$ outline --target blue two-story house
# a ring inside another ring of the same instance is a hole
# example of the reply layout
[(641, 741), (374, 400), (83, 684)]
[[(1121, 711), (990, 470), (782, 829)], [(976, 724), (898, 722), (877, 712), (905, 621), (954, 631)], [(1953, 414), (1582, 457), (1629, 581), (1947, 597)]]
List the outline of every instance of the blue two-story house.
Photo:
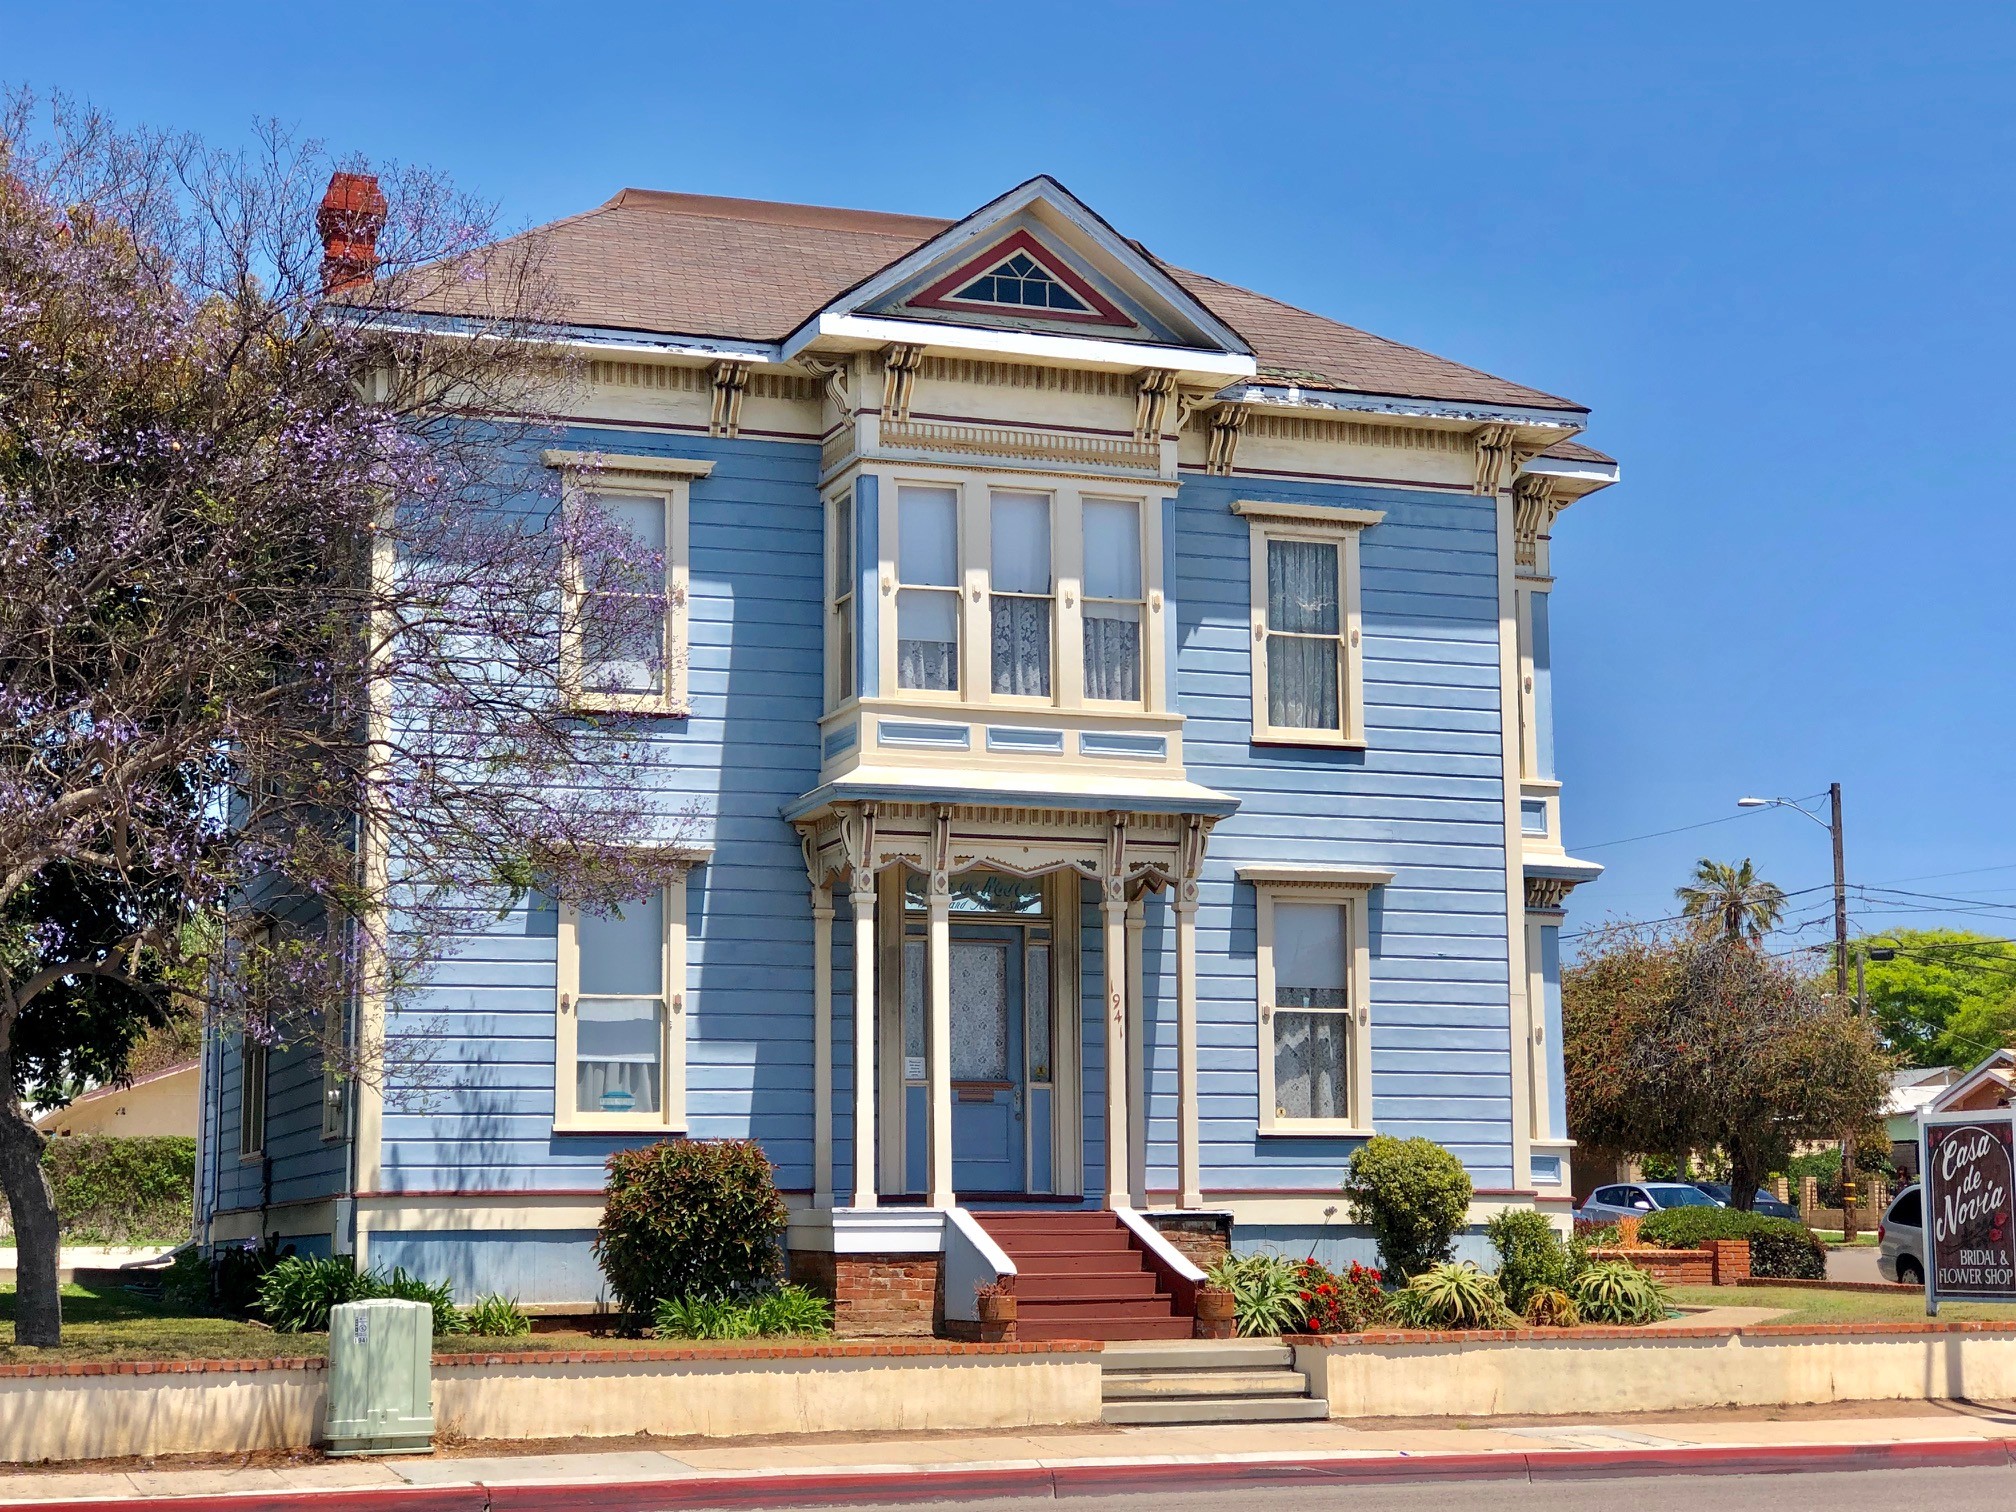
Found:
[[(634, 190), (535, 232), (588, 377), (552, 397), (561, 432), (543, 460), (665, 551), (672, 657), (619, 696), (669, 747), (698, 821), (683, 877), (610, 919), (536, 896), (463, 945), (414, 1010), (439, 1033), (446, 1096), (408, 1109), (389, 1085), (327, 1085), (314, 1051), (210, 1046), (199, 1209), (210, 1242), (266, 1235), (565, 1311), (603, 1292), (589, 1247), (610, 1152), (668, 1136), (757, 1138), (789, 1202), (792, 1270), (838, 1295), (843, 1328), (883, 1332), (963, 1325), (973, 1281), (1024, 1273), (1024, 1334), (1183, 1333), (1188, 1261), (1216, 1241), (1372, 1259), (1340, 1208), (1345, 1160), (1372, 1132), (1428, 1136), (1459, 1154), (1476, 1184), (1476, 1222), (1505, 1207), (1569, 1210), (1556, 943), (1565, 894), (1598, 870), (1564, 854), (1551, 725), (1548, 538), (1560, 509), (1617, 478), (1576, 405), (1160, 261), (1046, 177), (954, 221)], [(1114, 1228), (1156, 1282), (1106, 1291), (1089, 1281), (1045, 1314), (1042, 1254), (1093, 1256)]]

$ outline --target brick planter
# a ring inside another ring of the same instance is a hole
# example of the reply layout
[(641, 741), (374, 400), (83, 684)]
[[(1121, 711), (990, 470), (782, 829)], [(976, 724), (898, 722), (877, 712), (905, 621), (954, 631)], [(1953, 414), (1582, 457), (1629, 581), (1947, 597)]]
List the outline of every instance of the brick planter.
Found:
[(1750, 1278), (1750, 1248), (1748, 1240), (1712, 1240), (1695, 1249), (1672, 1249), (1644, 1246), (1590, 1251), (1591, 1259), (1618, 1260), (1634, 1265), (1668, 1286), (1736, 1285)]

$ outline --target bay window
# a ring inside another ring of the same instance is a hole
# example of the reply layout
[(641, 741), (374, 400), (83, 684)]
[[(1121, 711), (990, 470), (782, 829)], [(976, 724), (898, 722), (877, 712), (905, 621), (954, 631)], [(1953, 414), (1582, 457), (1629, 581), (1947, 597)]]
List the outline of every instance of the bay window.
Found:
[(1359, 606), (1359, 539), (1362, 529), (1384, 518), (1379, 513), (1315, 505), (1240, 501), (1233, 510), (1249, 518), (1252, 604), (1252, 723), (1255, 742), (1356, 746), (1364, 744), (1361, 621)]
[(830, 587), (828, 604), (829, 640), (833, 662), (831, 678), (835, 705), (854, 696), (856, 671), (856, 603), (855, 518), (854, 499), (851, 492), (840, 495), (831, 505)]
[(959, 493), (950, 487), (905, 486), (898, 489), (897, 626), (897, 686), (904, 689), (955, 692), (959, 689)]
[(1088, 700), (1140, 702), (1142, 697), (1143, 576), (1140, 504), (1133, 500), (1087, 498), (1083, 502), (1084, 693)]
[(1052, 690), (1053, 611), (1053, 579), (1051, 537), (1051, 499), (1042, 493), (995, 491), (990, 496), (990, 631), (993, 693), (1005, 695), (1050, 698)]

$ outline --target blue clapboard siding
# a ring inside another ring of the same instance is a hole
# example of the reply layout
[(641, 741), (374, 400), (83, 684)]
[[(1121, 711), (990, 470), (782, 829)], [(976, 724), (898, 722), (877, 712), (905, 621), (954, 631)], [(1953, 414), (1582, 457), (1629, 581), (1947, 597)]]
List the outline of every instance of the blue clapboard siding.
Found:
[[(1385, 867), (1396, 875), (1371, 904), (1373, 1124), (1384, 1133), (1429, 1136), (1456, 1151), (1481, 1189), (1511, 1184), (1511, 1082), (1495, 504), (1491, 500), (1407, 490), (1311, 485), (1276, 486), (1186, 474), (1178, 501), (1173, 590), (1179, 639), (1176, 698), (1185, 717), (1184, 757), (1191, 780), (1240, 798), (1242, 808), (1213, 832), (1200, 895), (1198, 948), (1200, 1151), (1205, 1191), (1335, 1191), (1353, 1141), (1259, 1135), (1254, 892), (1234, 876), (1242, 862), (1303, 862)], [(1361, 591), (1367, 748), (1364, 752), (1253, 745), (1251, 738), (1249, 524), (1229, 508), (1240, 497), (1382, 509), (1386, 520), (1362, 535)], [(1147, 1181), (1152, 1194), (1177, 1186), (1174, 932), (1153, 900), (1144, 937)]]
[[(687, 1106), (690, 1132), (696, 1136), (761, 1138), (787, 1191), (812, 1188), (812, 928), (798, 839), (778, 811), (816, 781), (823, 677), (821, 598), (824, 526), (816, 489), (817, 449), (769, 442), (710, 440), (577, 427), (555, 444), (578, 449), (712, 459), (716, 470), (690, 486), (689, 719), (664, 722), (655, 736), (670, 748), (670, 793), (695, 805), (691, 837), (712, 843), (715, 857), (691, 873), (688, 889)], [(599, 1191), (610, 1152), (644, 1142), (643, 1137), (554, 1134), (555, 943), (549, 913), (528, 904), (464, 940), (410, 1007), (402, 1027), (433, 1043), (440, 1087), (388, 1088), (382, 1186), (388, 1191)], [(853, 1063), (845, 1007), (835, 1017), (842, 1109)], [(835, 1153), (843, 1168), (852, 1155), (843, 1121)], [(489, 1261), (468, 1260), (469, 1274), (500, 1278)], [(523, 1295), (551, 1294), (528, 1279)], [(836, 996), (850, 984), (836, 972)]]

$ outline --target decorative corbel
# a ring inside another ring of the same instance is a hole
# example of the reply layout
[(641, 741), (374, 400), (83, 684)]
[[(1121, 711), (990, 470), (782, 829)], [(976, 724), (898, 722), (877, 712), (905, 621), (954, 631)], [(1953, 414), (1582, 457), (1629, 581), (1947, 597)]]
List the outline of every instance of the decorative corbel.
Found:
[(738, 434), (743, 402), (750, 372), (750, 364), (745, 361), (723, 359), (712, 366), (713, 395), (708, 435), (719, 438), (734, 438)]
[(875, 867), (874, 863), (876, 806), (872, 803), (864, 803), (857, 810), (841, 815), (841, 840), (851, 874), (851, 892), (858, 898), (872, 899), (875, 888)]
[(1146, 369), (1137, 374), (1137, 408), (1135, 424), (1135, 439), (1137, 443), (1158, 442), (1163, 433), (1171, 399), (1176, 395), (1177, 373), (1168, 369)]
[(924, 348), (921, 344), (897, 343), (889, 347), (884, 354), (884, 368), (883, 419), (885, 423), (903, 423), (909, 420), (916, 375), (923, 360)]
[(933, 815), (930, 861), (930, 895), (937, 898), (949, 897), (949, 866), (950, 862), (952, 810), (949, 806), (940, 805)]
[(1476, 472), (1473, 493), (1480, 496), (1494, 496), (1500, 491), (1513, 460), (1513, 449), (1517, 434), (1516, 427), (1505, 424), (1490, 424), (1482, 427), (1474, 435), (1476, 447)]
[(1125, 864), (1127, 821), (1125, 813), (1117, 810), (1109, 812), (1109, 827), (1107, 835), (1105, 863), (1102, 875), (1102, 893), (1107, 905), (1125, 904), (1126, 879)]
[(1536, 570), (1538, 562), (1538, 541), (1547, 535), (1554, 520), (1570, 501), (1562, 496), (1556, 480), (1542, 475), (1526, 474), (1517, 478), (1514, 484), (1515, 563), (1521, 569)]
[(805, 369), (823, 382), (826, 398), (843, 421), (853, 418), (849, 388), (850, 364), (844, 360), (801, 355), (798, 360)]
[(1200, 876), (1208, 831), (1203, 815), (1192, 814), (1185, 817), (1185, 829), (1180, 843), (1176, 895), (1179, 901), (1193, 904), (1197, 901)]
[(1563, 905), (1567, 897), (1579, 883), (1573, 880), (1562, 878), (1529, 876), (1524, 880), (1525, 908), (1559, 910)]
[(1207, 450), (1206, 470), (1210, 475), (1230, 476), (1240, 434), (1248, 413), (1244, 405), (1234, 402), (1219, 404), (1212, 414)]

